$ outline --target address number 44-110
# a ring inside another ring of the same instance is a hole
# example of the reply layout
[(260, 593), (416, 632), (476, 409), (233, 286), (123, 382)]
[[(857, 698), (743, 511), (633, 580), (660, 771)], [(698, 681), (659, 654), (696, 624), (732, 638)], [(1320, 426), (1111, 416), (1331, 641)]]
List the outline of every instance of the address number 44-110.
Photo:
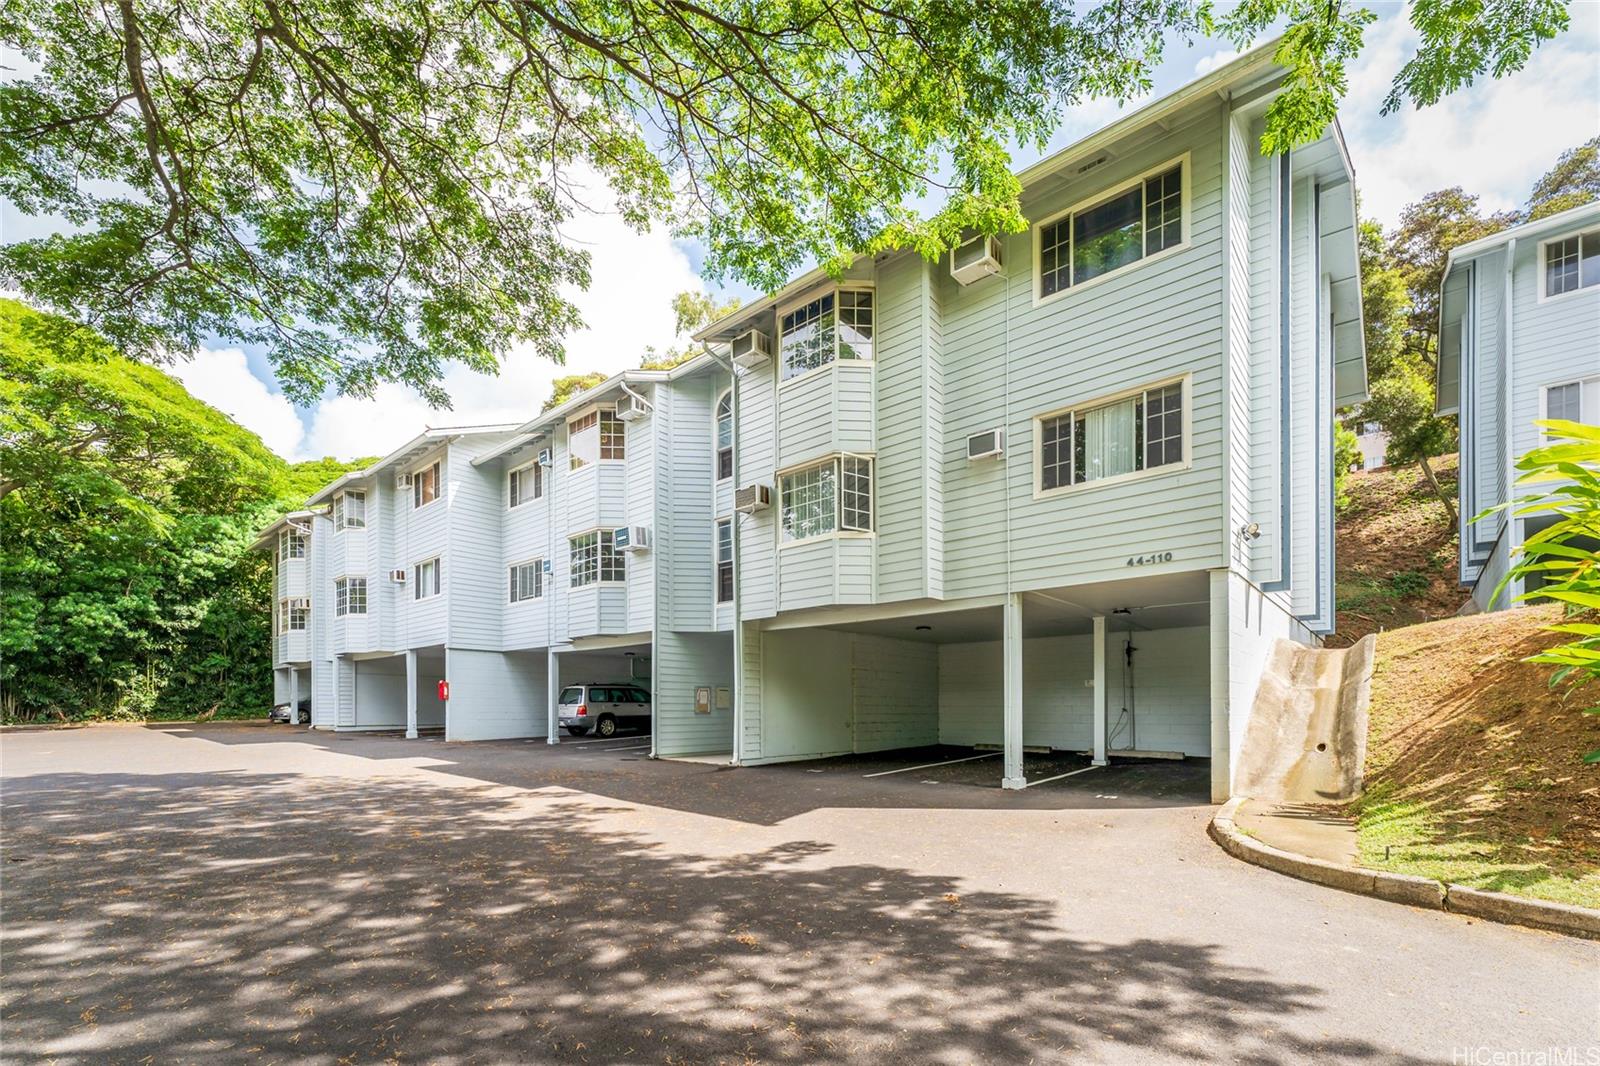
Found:
[(1126, 565), (1131, 567), (1163, 563), (1172, 561), (1174, 554), (1170, 551), (1130, 557)]

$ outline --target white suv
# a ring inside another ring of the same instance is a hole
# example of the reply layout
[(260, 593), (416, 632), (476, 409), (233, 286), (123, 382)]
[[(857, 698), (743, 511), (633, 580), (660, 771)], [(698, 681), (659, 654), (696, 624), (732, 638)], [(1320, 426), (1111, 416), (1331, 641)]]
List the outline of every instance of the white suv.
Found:
[(652, 706), (650, 694), (635, 682), (597, 683), (567, 686), (559, 693), (559, 723), (573, 736), (585, 736), (592, 728), (599, 737), (611, 737), (621, 728), (651, 729)]

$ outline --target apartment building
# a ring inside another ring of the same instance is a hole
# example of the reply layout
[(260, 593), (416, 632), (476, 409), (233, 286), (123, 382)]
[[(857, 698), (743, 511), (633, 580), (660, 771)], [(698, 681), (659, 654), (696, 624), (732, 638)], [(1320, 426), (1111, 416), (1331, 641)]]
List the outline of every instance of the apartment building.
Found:
[(1494, 596), (1523, 540), (1542, 526), (1540, 518), (1510, 517), (1503, 510), (1476, 521), (1478, 515), (1517, 496), (1515, 463), (1544, 439), (1536, 420), (1552, 418), (1600, 425), (1600, 203), (1590, 203), (1454, 248), (1448, 256), (1441, 289), (1437, 413), (1458, 415), (1460, 440), (1459, 504), (1462, 582), (1479, 610), (1504, 609), (1524, 590), (1519, 580)]
[(1003, 745), (1005, 787), (1024, 788), (1023, 750), (1036, 747), (1089, 751), (1097, 763), (1134, 751), (1211, 757), (1214, 794), (1225, 798), (1265, 655), (1274, 637), (1313, 642), (1333, 628), (1333, 410), (1365, 397), (1353, 174), (1337, 125), (1285, 156), (1259, 153), (1264, 115), (1283, 79), (1269, 48), (1255, 51), (1022, 172), (1027, 232), (969, 241), (936, 263), (908, 253), (862, 257), (839, 279), (816, 271), (702, 331), (701, 341), (728, 346), (736, 363), (738, 517), (733, 528), (739, 574), (734, 761), (750, 764), (934, 743)]

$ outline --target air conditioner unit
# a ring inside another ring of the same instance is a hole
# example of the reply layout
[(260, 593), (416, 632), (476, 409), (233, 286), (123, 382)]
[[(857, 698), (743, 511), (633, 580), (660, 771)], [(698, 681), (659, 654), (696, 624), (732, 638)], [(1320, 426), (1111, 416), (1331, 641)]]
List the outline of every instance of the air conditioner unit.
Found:
[(616, 528), (613, 534), (615, 548), (620, 551), (633, 552), (648, 550), (650, 546), (650, 527), (639, 525)]
[(289, 605), (291, 609), (310, 609), (310, 602), (309, 598), (300, 597), (302, 598), (293, 598), (289, 600)]
[(542, 467), (550, 467), (552, 463), (552, 453), (550, 448), (540, 449), (537, 455), (537, 464)]
[(543, 574), (548, 575), (553, 574), (553, 568), (552, 561), (548, 559), (541, 560), (541, 569)]
[(731, 344), (731, 355), (733, 363), (746, 368), (754, 368), (763, 365), (771, 359), (772, 352), (770, 338), (763, 332), (753, 329), (735, 337)]
[(392, 582), (399, 583), (405, 583), (408, 579), (408, 570), (403, 568), (397, 568), (390, 571), (390, 578)]
[(769, 486), (762, 484), (755, 484), (738, 488), (735, 493), (734, 502), (734, 510), (741, 513), (750, 514), (766, 509), (771, 506), (771, 490)]
[(413, 475), (410, 473), (401, 473), (396, 475), (395, 480), (396, 489), (410, 489), (413, 484)]
[(624, 422), (636, 421), (649, 413), (649, 407), (643, 400), (630, 394), (623, 397), (619, 402), (616, 409), (617, 417)]
[(967, 440), (967, 457), (969, 461), (997, 458), (1004, 454), (1004, 428), (996, 428), (970, 435)]
[(980, 235), (956, 245), (951, 251), (950, 274), (962, 286), (968, 285), (999, 272), (1001, 268), (1001, 243), (997, 237)]

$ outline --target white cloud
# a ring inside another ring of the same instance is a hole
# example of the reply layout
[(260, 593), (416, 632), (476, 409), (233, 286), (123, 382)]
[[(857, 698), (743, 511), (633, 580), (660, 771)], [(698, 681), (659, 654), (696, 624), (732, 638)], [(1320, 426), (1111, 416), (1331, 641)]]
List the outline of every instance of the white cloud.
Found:
[(646, 345), (662, 347), (674, 342), (675, 319), (668, 302), (677, 291), (701, 291), (704, 285), (664, 227), (642, 234), (631, 229), (615, 213), (577, 215), (565, 229), (568, 239), (588, 249), (592, 255), (590, 289), (569, 293), (588, 327), (567, 338), (565, 367), (538, 358), (524, 347), (511, 352), (495, 378), (454, 366), (446, 372), (444, 384), (453, 402), (450, 410), (432, 410), (406, 387), (382, 385), (371, 399), (336, 397), (323, 402), (312, 413), (300, 454), (303, 458), (331, 455), (344, 459), (387, 453), (429, 426), (524, 422), (537, 414), (557, 376), (594, 371), (613, 372), (637, 366)]
[(1202, 57), (1194, 64), (1194, 73), (1196, 77), (1203, 76), (1221, 67), (1237, 58), (1241, 54), (1235, 49), (1225, 49)]
[(1600, 65), (1596, 61), (1596, 44), (1600, 39), (1600, 5), (1574, 5), (1570, 31), (1538, 50), (1523, 71), (1498, 79), (1487, 77), (1424, 110), (1410, 107), (1387, 117), (1379, 113), (1393, 77), (1418, 48), (1418, 39), (1404, 13), (1386, 14), (1366, 34), (1365, 47), (1351, 71), (1351, 90), (1341, 110), (1341, 122), (1349, 143), (1365, 215), (1392, 226), (1403, 206), (1431, 191), (1455, 185), (1478, 194), (1486, 211), (1520, 207), (1536, 181), (1564, 151), (1595, 135), (1600, 126)]
[(250, 371), (245, 354), (237, 348), (201, 349), (193, 359), (176, 363), (170, 370), (193, 395), (230, 416), (246, 428), (256, 433), (271, 450), (287, 458), (296, 458), (304, 433), (298, 415), (286, 397), (272, 391)]

